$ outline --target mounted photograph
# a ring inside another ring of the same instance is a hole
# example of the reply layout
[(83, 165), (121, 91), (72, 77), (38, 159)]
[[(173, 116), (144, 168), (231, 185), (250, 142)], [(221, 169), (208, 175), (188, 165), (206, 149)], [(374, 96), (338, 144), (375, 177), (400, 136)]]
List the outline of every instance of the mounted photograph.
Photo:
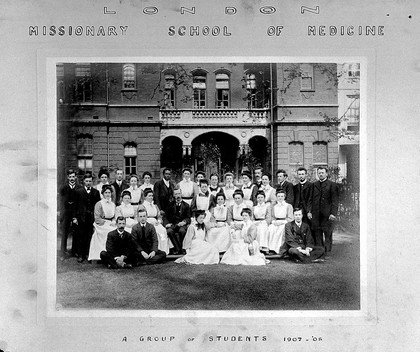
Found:
[(361, 105), (366, 103), (360, 93), (362, 63), (340, 59), (309, 62), (307, 57), (289, 62), (282, 60), (251, 62), (234, 60), (230, 62), (144, 62), (125, 60), (102, 62), (77, 58), (55, 62), (56, 76), (57, 190), (57, 213), (55, 293), (55, 305), (58, 310), (214, 311), (361, 311), (363, 283), (361, 259), (366, 253), (360, 245), (360, 125), (363, 121)]

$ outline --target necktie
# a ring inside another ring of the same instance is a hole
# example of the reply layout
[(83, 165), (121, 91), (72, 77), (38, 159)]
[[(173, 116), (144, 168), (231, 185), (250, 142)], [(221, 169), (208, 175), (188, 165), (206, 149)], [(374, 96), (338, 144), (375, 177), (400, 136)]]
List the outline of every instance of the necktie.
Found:
[(200, 229), (204, 230), (205, 225), (204, 224), (204, 223), (201, 224), (197, 223), (196, 225), (198, 229)]

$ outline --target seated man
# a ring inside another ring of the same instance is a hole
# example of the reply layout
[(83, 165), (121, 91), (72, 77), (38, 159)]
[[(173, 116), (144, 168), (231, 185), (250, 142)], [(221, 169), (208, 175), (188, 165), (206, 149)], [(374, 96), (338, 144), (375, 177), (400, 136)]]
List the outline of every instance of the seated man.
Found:
[(174, 246), (173, 250), (173, 254), (181, 254), (182, 250), (182, 244), (188, 227), (191, 221), (191, 214), (190, 207), (186, 202), (182, 200), (182, 194), (181, 189), (174, 189), (174, 195), (175, 201), (169, 204), (167, 211), (163, 219), (163, 223), (167, 230), (167, 234), (171, 241)]
[(121, 216), (117, 218), (117, 229), (109, 232), (107, 236), (106, 249), (105, 251), (101, 251), (100, 256), (102, 263), (108, 267), (112, 269), (123, 268), (132, 268), (132, 265), (135, 264), (135, 244), (131, 237), (131, 234), (124, 230), (126, 223), (126, 219)]
[(291, 257), (297, 261), (306, 264), (313, 262), (321, 262), (325, 260), (320, 258), (324, 255), (324, 249), (321, 247), (315, 247), (314, 244), (309, 225), (306, 223), (302, 222), (303, 214), (301, 208), (296, 208), (294, 211), (294, 219), (296, 220), (290, 222), (285, 225), (285, 241), (280, 250), (280, 257), (284, 256), (288, 253)]
[(147, 222), (147, 214), (144, 208), (139, 208), (138, 215), (138, 221), (139, 223), (133, 226), (131, 234), (133, 239), (135, 243), (135, 253), (137, 261), (137, 264), (157, 264), (162, 262), (166, 258), (166, 253), (158, 249), (158, 239), (156, 231), (155, 226)]

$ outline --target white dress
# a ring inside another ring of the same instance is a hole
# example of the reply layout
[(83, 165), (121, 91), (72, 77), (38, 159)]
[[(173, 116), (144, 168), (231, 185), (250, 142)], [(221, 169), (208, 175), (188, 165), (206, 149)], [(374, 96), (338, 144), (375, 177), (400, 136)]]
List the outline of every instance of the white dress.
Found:
[(147, 216), (147, 222), (155, 226), (156, 231), (158, 239), (158, 249), (163, 251), (169, 254), (169, 249), (171, 248), (168, 236), (167, 235), (167, 231), (163, 225), (162, 225), (158, 219), (160, 218), (159, 209), (156, 204), (145, 201), (142, 204), (146, 210)]
[(278, 203), (272, 207), (272, 224), (269, 225), (268, 248), (273, 251), (279, 253), (281, 245), (284, 243), (285, 225), (287, 223), (293, 221), (293, 209), (291, 205), (285, 202), (281, 203)]
[(124, 217), (126, 220), (126, 224), (125, 231), (131, 233), (131, 229), (137, 222), (135, 219), (135, 206), (134, 206), (130, 204), (126, 205), (125, 203), (121, 203), (121, 205), (117, 206), (115, 212), (115, 218), (117, 218), (120, 216)]
[[(206, 214), (204, 221), (205, 225), (206, 224), (210, 222), (211, 214), (209, 209), (210, 207), (210, 202), (211, 196), (210, 192), (208, 192), (208, 196), (204, 196), (204, 194), (200, 193), (199, 194), (195, 196), (195, 201), (197, 210), (204, 210)], [(196, 222), (194, 216), (191, 220), (191, 224), (195, 224)]]
[(148, 184), (143, 183), (142, 185), (137, 188), (140, 188), (144, 195), (144, 191), (147, 189), (151, 189), (153, 192), (153, 189), (154, 185), (150, 183)]
[(106, 249), (106, 244), (108, 233), (116, 229), (116, 225), (111, 222), (115, 215), (115, 204), (111, 201), (107, 201), (105, 198), (95, 204), (95, 213), (94, 232), (92, 236), (90, 244), (88, 260), (100, 260), (100, 253)]
[(142, 199), (142, 192), (143, 192), (139, 187), (133, 188), (131, 186), (126, 190), (130, 192), (131, 196), (131, 203), (134, 207), (134, 208), (137, 213), (138, 206)]
[(269, 226), (271, 223), (271, 206), (267, 203), (262, 204), (258, 204), (253, 207), (254, 224), (256, 225), (257, 233), (256, 239), (259, 245), (262, 250), (269, 250)]
[(265, 265), (266, 261), (264, 255), (260, 253), (258, 242), (255, 239), (256, 231), (255, 226), (250, 220), (244, 223), (241, 232), (232, 232), (231, 245), (223, 256), (220, 262), (221, 264), (238, 265)]
[(252, 199), (251, 198), (254, 187), (256, 187), (254, 184), (250, 184), (250, 186), (244, 185), (243, 185), (241, 189), (244, 195), (243, 199), (248, 208), (252, 209), (252, 208), (254, 204)]
[(218, 264), (219, 260), (219, 253), (217, 248), (211, 244), (205, 241), (205, 230), (201, 229), (202, 228), (198, 229), (196, 225), (189, 225), (183, 244), (183, 248), (186, 250), (186, 255), (175, 260), (175, 263), (200, 264)]
[(275, 189), (269, 185), (265, 186), (261, 185), (260, 190), (264, 191), (265, 195), (265, 202), (268, 203), (274, 203), (276, 200)]
[(233, 194), (235, 190), (237, 190), (238, 189), (234, 186), (232, 184), (229, 188), (226, 186), (222, 187), (222, 189), (224, 193), (226, 198), (225, 203), (226, 206), (228, 207), (234, 204)]
[(217, 205), (212, 211), (211, 221), (207, 224), (209, 228), (206, 235), (206, 241), (217, 247), (219, 252), (225, 252), (228, 248), (230, 244), (230, 228), (227, 222), (227, 216), (228, 210), (225, 205)]
[(196, 186), (196, 184), (192, 181), (191, 180), (187, 181), (183, 179), (183, 180), (178, 183), (178, 186), (181, 190), (182, 198), (190, 207), (193, 198), (197, 191)]

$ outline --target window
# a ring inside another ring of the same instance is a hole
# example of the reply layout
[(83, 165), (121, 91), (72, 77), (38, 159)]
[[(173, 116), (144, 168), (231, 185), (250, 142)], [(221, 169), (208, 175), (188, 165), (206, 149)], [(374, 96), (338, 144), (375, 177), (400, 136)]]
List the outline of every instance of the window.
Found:
[(134, 144), (129, 143), (124, 146), (124, 150), (125, 168), (125, 173), (126, 175), (137, 174), (136, 162), (137, 160), (137, 152), (136, 145)]
[(229, 75), (228, 75), (224, 73), (218, 73), (220, 74), (216, 74), (216, 107), (219, 108), (228, 108), (229, 106), (230, 94), (230, 82)]
[(205, 108), (206, 106), (206, 75), (202, 73), (198, 74), (193, 76), (193, 108), (199, 109), (201, 108)]
[(355, 79), (359, 79), (360, 77), (360, 64), (358, 63), (353, 63), (355, 64), (350, 64), (348, 65), (348, 69), (347, 73), (349, 78)]
[(164, 103), (165, 107), (175, 108), (175, 76), (172, 74), (165, 74), (164, 79), (165, 79), (164, 94)]
[(256, 95), (257, 91), (256, 77), (254, 73), (248, 73), (246, 76), (246, 86), (247, 94), (248, 108), (256, 108), (257, 106), (257, 98), (256, 100), (257, 93)]
[(65, 95), (64, 74), (64, 65), (62, 64), (57, 64), (56, 70), (57, 76), (57, 98), (58, 104), (62, 104), (64, 103)]
[(136, 87), (136, 71), (135, 64), (124, 64), (123, 67), (123, 89), (135, 89)]
[(83, 102), (92, 101), (92, 94), (91, 75), (90, 64), (76, 64), (75, 71), (76, 82), (75, 87), (75, 91), (76, 101)]
[(346, 105), (347, 109), (345, 113), (345, 117), (349, 120), (347, 121), (351, 123), (356, 123), (359, 121), (360, 115), (360, 99), (359, 95), (347, 95), (346, 98)]
[(300, 64), (301, 77), (301, 86), (300, 90), (303, 91), (313, 91), (314, 89), (314, 75), (313, 64)]
[(328, 162), (328, 155), (327, 157), (328, 146), (326, 142), (314, 142), (313, 145), (313, 165), (320, 166), (327, 166)]
[(302, 165), (303, 165), (304, 161), (304, 147), (303, 143), (299, 142), (293, 142), (289, 143), (289, 165), (293, 166)]
[(78, 167), (80, 171), (84, 172), (88, 171), (92, 171), (93, 167), (92, 163), (93, 153), (93, 140), (92, 136), (88, 135), (81, 135), (77, 138), (76, 145), (77, 151)]

